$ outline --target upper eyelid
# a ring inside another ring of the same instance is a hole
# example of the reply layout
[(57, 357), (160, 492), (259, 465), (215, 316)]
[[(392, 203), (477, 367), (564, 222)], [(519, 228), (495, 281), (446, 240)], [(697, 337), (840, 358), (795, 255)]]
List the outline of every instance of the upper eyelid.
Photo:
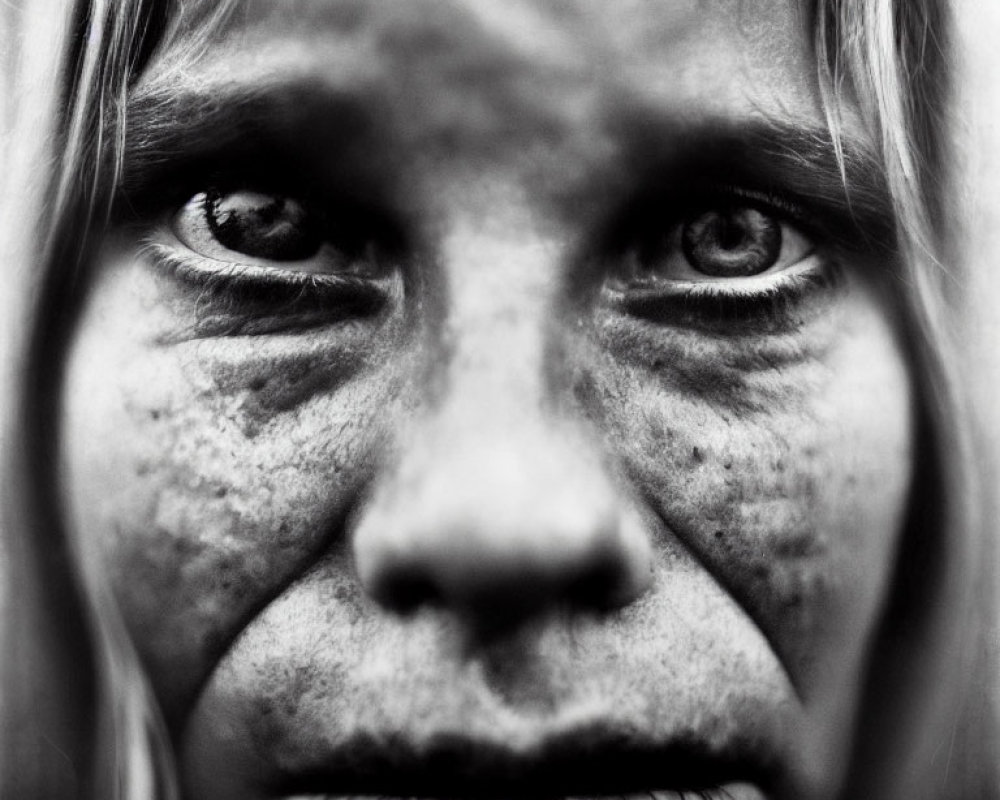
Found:
[[(598, 214), (587, 250), (606, 253), (621, 244), (620, 238), (634, 220), (663, 221), (663, 213), (681, 218), (694, 202), (708, 198), (745, 197), (752, 204), (769, 208), (814, 238), (845, 254), (892, 256), (896, 248), (895, 216), (883, 169), (874, 153), (860, 141), (844, 140), (843, 161), (838, 161), (836, 150), (826, 130), (779, 120), (764, 118), (746, 121), (716, 121), (677, 130), (666, 123), (646, 120), (635, 126), (640, 142), (624, 144), (618, 178), (604, 181), (612, 188), (611, 199)], [(667, 135), (655, 136), (656, 130), (665, 130)]]
[(140, 179), (124, 177), (117, 191), (115, 201), (117, 216), (149, 216), (180, 209), (196, 195), (213, 189), (228, 192), (246, 190), (292, 197), (317, 211), (332, 207), (351, 208), (374, 207), (378, 202), (368, 193), (363, 195), (352, 190), (352, 186), (329, 184), (317, 179), (315, 173), (289, 159), (280, 149), (272, 150), (266, 148), (257, 154), (221, 154), (215, 157), (178, 158), (170, 168), (158, 168)]
[(790, 225), (812, 241), (813, 247), (843, 257), (877, 258), (879, 263), (895, 264), (895, 231), (890, 212), (879, 205), (856, 209), (842, 198), (803, 196), (796, 186), (786, 187), (775, 181), (762, 181), (755, 174), (731, 176), (736, 180), (720, 181), (711, 176), (699, 176), (689, 169), (678, 182), (669, 170), (654, 171), (639, 189), (597, 228), (582, 252), (584, 260), (597, 257), (599, 261), (618, 257), (644, 239), (667, 234), (678, 227), (697, 208), (711, 209), (714, 204), (744, 204), (774, 215), (779, 221)]
[(774, 193), (736, 186), (720, 186), (714, 190), (719, 198), (735, 201), (735, 205), (742, 204), (769, 212), (776, 216), (801, 225), (807, 225), (813, 215), (808, 208), (794, 198)]
[(360, 94), (333, 90), (319, 81), (307, 80), (282, 80), (243, 86), (230, 82), (196, 88), (171, 86), (137, 91), (128, 101), (121, 173), (116, 195), (140, 206), (149, 195), (160, 196), (164, 184), (172, 184), (174, 202), (200, 178), (221, 178), (241, 173), (278, 184), (286, 175), (298, 176), (300, 185), (322, 175), (323, 189), (345, 194), (362, 186), (365, 201), (387, 203), (401, 194), (398, 186), (390, 186), (394, 173), (385, 157), (390, 148), (373, 111)]
[(787, 197), (739, 185), (707, 182), (701, 185), (696, 182), (692, 187), (679, 190), (675, 187), (668, 191), (647, 190), (631, 200), (623, 209), (618, 210), (600, 230), (597, 242), (591, 247), (598, 252), (609, 255), (626, 251), (651, 236), (662, 236), (674, 231), (693, 215), (725, 205), (746, 206), (756, 208), (794, 226), (801, 228), (808, 237), (813, 235), (811, 228), (815, 212)]
[(323, 234), (331, 244), (338, 245), (351, 252), (368, 243), (376, 243), (385, 253), (398, 254), (413, 249), (415, 244), (406, 222), (395, 217), (393, 211), (366, 204), (362, 201), (341, 197), (326, 199), (310, 191), (299, 192), (291, 186), (286, 189), (277, 188), (278, 184), (273, 184), (271, 189), (266, 182), (259, 186), (255, 184), (253, 179), (244, 175), (237, 179), (215, 178), (216, 185), (206, 186), (186, 197), (183, 203), (174, 202), (159, 216), (170, 224), (188, 204), (211, 189), (218, 190), (225, 186), (242, 188), (222, 188), (223, 192), (255, 191), (289, 197), (302, 203), (308, 213), (313, 215)]

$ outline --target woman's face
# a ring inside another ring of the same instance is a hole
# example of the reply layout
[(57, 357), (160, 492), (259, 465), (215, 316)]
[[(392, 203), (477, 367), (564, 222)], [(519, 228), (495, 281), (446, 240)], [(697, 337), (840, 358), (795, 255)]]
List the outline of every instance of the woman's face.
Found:
[(248, 0), (201, 46), (203, 6), (187, 4), (187, 29), (149, 65), (130, 107), (121, 211), (105, 240), (67, 364), (63, 443), (69, 518), (87, 552), (101, 558), (174, 735), (184, 783), (191, 797), (617, 795), (828, 798), (844, 775), (867, 651), (887, 593), (911, 477), (912, 391), (886, 298), (892, 258), (884, 249), (887, 199), (866, 154), (873, 145), (848, 111), (844, 135), (850, 204), (825, 127), (804, 18), (792, 0), (712, 1)]

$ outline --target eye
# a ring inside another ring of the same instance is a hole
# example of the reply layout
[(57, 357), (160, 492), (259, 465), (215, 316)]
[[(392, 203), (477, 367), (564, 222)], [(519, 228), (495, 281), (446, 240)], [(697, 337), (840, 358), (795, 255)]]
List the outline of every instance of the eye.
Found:
[(650, 223), (626, 252), (616, 282), (635, 288), (651, 288), (690, 287), (694, 284), (711, 284), (716, 291), (731, 286), (735, 291), (742, 284), (759, 282), (759, 278), (784, 272), (806, 261), (814, 249), (813, 243), (793, 225), (766, 211), (753, 206), (727, 204), (702, 210), (660, 232)]
[(712, 210), (684, 224), (681, 229), (682, 252), (688, 264), (699, 273), (714, 277), (746, 277), (759, 274), (774, 266), (780, 257), (783, 241), (781, 226), (773, 219), (752, 208), (740, 208), (720, 211)]
[(322, 244), (317, 222), (298, 201), (292, 198), (247, 191), (224, 194), (213, 192), (205, 195), (199, 202), (201, 212), (214, 239), (229, 249), (242, 254), (278, 261), (295, 261), (308, 258), (316, 254)]
[(172, 221), (172, 229), (182, 244), (203, 258), (229, 265), (236, 264), (300, 273), (352, 273), (364, 266), (368, 241), (349, 213), (332, 221), (293, 196), (248, 189), (229, 191), (212, 189), (195, 195), (177, 212)]

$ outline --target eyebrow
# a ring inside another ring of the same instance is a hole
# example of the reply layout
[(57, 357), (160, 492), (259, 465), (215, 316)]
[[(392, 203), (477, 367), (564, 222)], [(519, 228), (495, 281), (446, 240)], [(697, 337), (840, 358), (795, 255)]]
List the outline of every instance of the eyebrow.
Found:
[(837, 143), (829, 129), (809, 121), (756, 114), (746, 119), (715, 118), (698, 121), (665, 119), (660, 111), (651, 114), (642, 110), (636, 115), (627, 115), (617, 123), (626, 156), (618, 166), (624, 183), (641, 186), (632, 203), (640, 204), (663, 191), (681, 199), (704, 188), (746, 190), (758, 196), (771, 197), (803, 209), (822, 232), (849, 250), (888, 254), (896, 250), (896, 228), (892, 196), (880, 158), (868, 143), (845, 132)]
[[(247, 134), (274, 132), (323, 115), (344, 115), (339, 124), (346, 134), (363, 125), (364, 100), (358, 91), (336, 91), (317, 79), (297, 79), (251, 84), (227, 84), (177, 89), (160, 85), (136, 92), (128, 101), (127, 110), (126, 150), (142, 159), (155, 159), (183, 149), (238, 145)], [(355, 130), (358, 135), (367, 131)]]
[[(179, 90), (161, 85), (134, 94), (127, 107), (123, 165), (117, 193), (137, 203), (151, 194), (162, 204), (165, 188), (185, 180), (211, 180), (221, 163), (231, 169), (244, 164), (258, 180), (268, 169), (316, 177), (322, 164), (322, 179), (336, 191), (367, 192), (375, 204), (389, 197), (406, 164), (398, 142), (393, 137), (392, 124), (378, 98), (363, 88), (336, 89), (320, 79), (299, 77), (249, 85), (196, 86)], [(619, 156), (596, 170), (603, 196), (618, 204), (671, 187), (676, 194), (687, 185), (735, 186), (790, 199), (827, 217), (829, 235), (846, 240), (862, 236), (866, 250), (895, 249), (895, 227), (892, 198), (880, 159), (870, 145), (847, 133), (837, 142), (826, 127), (798, 119), (785, 119), (758, 113), (745, 119), (703, 118), (638, 107), (613, 110), (607, 123), (609, 136), (618, 144)]]
[[(221, 171), (235, 172), (241, 166), (250, 170), (255, 180), (296, 170), (301, 175), (315, 174), (319, 158), (330, 173), (323, 176), (363, 191), (366, 182), (377, 176), (381, 182), (391, 174), (391, 145), (383, 140), (389, 130), (376, 122), (371, 104), (356, 92), (333, 91), (319, 80), (295, 80), (253, 85), (211, 86), (171, 91), (167, 86), (136, 93), (127, 104), (121, 168), (116, 195), (141, 208), (148, 197), (160, 203), (174, 199), (163, 196), (174, 189), (187, 188), (192, 181), (211, 179)], [(364, 158), (364, 154), (377, 152), (381, 158)]]

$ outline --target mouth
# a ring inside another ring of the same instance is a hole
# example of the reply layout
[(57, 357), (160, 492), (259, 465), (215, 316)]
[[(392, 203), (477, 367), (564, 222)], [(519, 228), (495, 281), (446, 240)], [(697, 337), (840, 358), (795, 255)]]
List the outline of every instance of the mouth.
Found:
[[(731, 784), (711, 790), (691, 792), (677, 791), (648, 791), (624, 795), (605, 795), (582, 797), (553, 798), (552, 800), (768, 800), (757, 788), (746, 784)], [(412, 797), (399, 797), (364, 795), (310, 795), (292, 797), (287, 800), (424, 800), (424, 798)]]
[(597, 732), (562, 738), (522, 752), (506, 746), (471, 741), (461, 736), (436, 736), (430, 743), (419, 746), (389, 737), (355, 737), (319, 770), (279, 780), (272, 795), (297, 800), (346, 800), (350, 798), (440, 798), (490, 800), (513, 797), (538, 800), (608, 798), (655, 800), (766, 800), (767, 795), (759, 788), (771, 782), (758, 753), (751, 753), (752, 741), (740, 746), (727, 741), (725, 750), (715, 749), (701, 741), (683, 742), (675, 739), (664, 745), (636, 742), (625, 734), (613, 737)]

